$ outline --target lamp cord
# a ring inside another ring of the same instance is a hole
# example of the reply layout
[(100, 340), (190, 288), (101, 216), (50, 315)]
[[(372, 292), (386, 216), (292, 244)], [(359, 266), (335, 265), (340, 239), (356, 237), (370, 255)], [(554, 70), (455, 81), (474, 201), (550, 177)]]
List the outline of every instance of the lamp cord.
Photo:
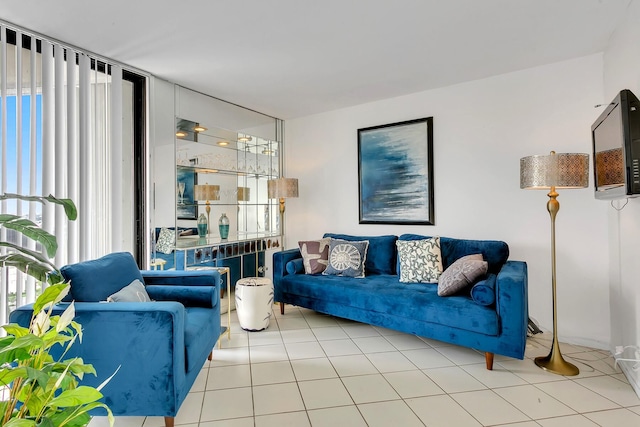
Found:
[(624, 205), (622, 207), (618, 208), (615, 206), (614, 205), (613, 200), (610, 202), (612, 207), (616, 210), (619, 211), (620, 211), (628, 204), (629, 198), (626, 198), (625, 201)]

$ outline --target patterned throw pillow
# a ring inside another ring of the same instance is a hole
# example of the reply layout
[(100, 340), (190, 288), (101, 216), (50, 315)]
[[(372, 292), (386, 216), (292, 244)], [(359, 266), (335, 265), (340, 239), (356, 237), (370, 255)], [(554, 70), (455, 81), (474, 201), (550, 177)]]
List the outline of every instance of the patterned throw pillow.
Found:
[(328, 263), (327, 268), (323, 271), (322, 275), (334, 275), (347, 277), (362, 278), (366, 276), (364, 270), (369, 242), (367, 241), (350, 241), (335, 239), (331, 239), (329, 248)]
[(443, 272), (438, 283), (438, 296), (445, 296), (453, 295), (460, 290), (473, 283), (478, 279), (486, 274), (488, 270), (488, 264), (483, 258), (483, 254), (476, 254), (472, 255), (468, 255), (458, 259)]
[(331, 239), (329, 237), (314, 241), (299, 241), (298, 243), (303, 258), (305, 274), (315, 274), (322, 273), (328, 265), (328, 261), (329, 247)]
[(435, 236), (429, 239), (398, 241), (396, 242), (400, 263), (400, 282), (405, 283), (437, 283), (443, 270), (440, 246), (440, 237)]
[(167, 254), (171, 254), (173, 250), (173, 247), (175, 239), (175, 230), (171, 230), (167, 228), (162, 228), (159, 234), (158, 239), (156, 243), (156, 251)]

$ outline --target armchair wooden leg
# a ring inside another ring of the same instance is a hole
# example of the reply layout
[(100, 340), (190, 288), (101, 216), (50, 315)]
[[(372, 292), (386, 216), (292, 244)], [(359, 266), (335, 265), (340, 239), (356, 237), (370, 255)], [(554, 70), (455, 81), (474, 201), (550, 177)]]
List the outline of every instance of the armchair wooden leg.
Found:
[(212, 352), (213, 354), (212, 350), (208, 356), (208, 360), (211, 361), (212, 361), (213, 356)]
[(174, 422), (175, 418), (173, 417), (164, 417), (165, 425), (165, 427), (174, 427)]
[(283, 302), (279, 302), (280, 307), (280, 311), (281, 315), (284, 315), (285, 305), (285, 303)]
[(485, 356), (486, 366), (487, 370), (493, 370), (493, 367), (494, 353), (485, 352)]

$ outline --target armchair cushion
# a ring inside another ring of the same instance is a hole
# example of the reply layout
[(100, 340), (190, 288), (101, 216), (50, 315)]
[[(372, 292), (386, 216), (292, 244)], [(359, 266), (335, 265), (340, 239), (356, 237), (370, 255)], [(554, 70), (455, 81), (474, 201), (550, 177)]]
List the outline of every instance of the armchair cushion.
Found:
[(60, 269), (66, 281), (70, 282), (71, 288), (70, 293), (73, 299), (79, 302), (91, 302), (106, 301), (109, 296), (118, 292), (136, 279), (143, 283), (144, 281), (139, 269), (132, 255), (127, 252), (116, 252), (104, 256), (98, 259), (65, 266)]

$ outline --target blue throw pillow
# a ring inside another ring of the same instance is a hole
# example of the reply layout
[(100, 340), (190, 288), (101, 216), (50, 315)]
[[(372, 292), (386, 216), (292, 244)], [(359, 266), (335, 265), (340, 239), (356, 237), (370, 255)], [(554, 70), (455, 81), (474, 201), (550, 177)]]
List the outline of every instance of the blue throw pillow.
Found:
[(367, 251), (369, 243), (368, 241), (349, 241), (337, 239), (332, 239), (329, 248), (328, 264), (327, 268), (323, 271), (322, 275), (334, 275), (346, 277), (362, 278), (365, 277), (365, 264), (367, 255)]
[(486, 278), (477, 282), (471, 289), (471, 297), (473, 301), (480, 305), (486, 306), (490, 306), (494, 304), (496, 299), (495, 290), (495, 285), (497, 276), (494, 274), (489, 274)]
[(132, 255), (127, 252), (119, 252), (110, 254), (98, 259), (65, 266), (61, 268), (62, 275), (71, 286), (70, 292), (74, 300), (78, 302), (91, 302), (106, 301), (109, 296), (119, 291), (137, 279), (144, 284), (141, 273)]
[(303, 259), (301, 258), (299, 259), (295, 259), (288, 262), (285, 267), (288, 274), (293, 275), (297, 274), (301, 274), (305, 272), (304, 263)]

